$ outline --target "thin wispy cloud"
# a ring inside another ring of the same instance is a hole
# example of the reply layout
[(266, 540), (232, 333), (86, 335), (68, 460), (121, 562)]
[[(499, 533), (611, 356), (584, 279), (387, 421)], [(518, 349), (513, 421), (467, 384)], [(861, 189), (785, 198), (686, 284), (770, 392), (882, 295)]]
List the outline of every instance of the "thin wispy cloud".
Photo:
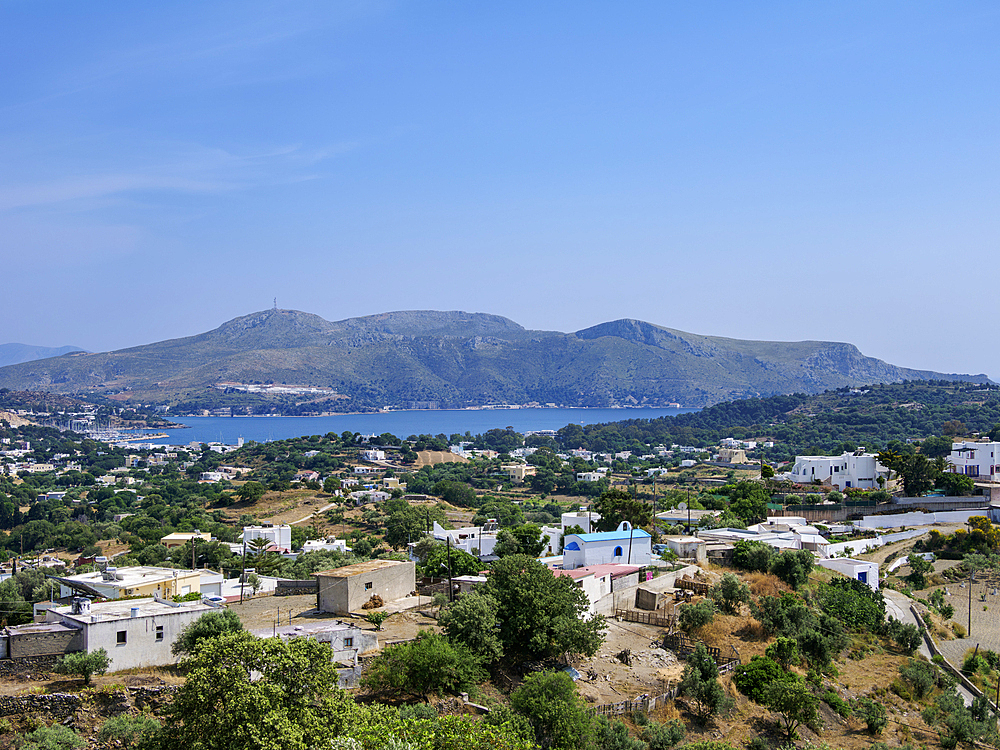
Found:
[(239, 155), (219, 149), (199, 149), (178, 155), (176, 159), (133, 170), (119, 169), (65, 176), (50, 180), (0, 185), (0, 211), (53, 205), (76, 201), (106, 198), (133, 192), (166, 192), (211, 194), (229, 192), (267, 184), (279, 184), (320, 178), (314, 171), (300, 173), (302, 169), (312, 169), (323, 161), (351, 150), (355, 144), (345, 143), (318, 149), (306, 149), (299, 146), (286, 146), (263, 152)]

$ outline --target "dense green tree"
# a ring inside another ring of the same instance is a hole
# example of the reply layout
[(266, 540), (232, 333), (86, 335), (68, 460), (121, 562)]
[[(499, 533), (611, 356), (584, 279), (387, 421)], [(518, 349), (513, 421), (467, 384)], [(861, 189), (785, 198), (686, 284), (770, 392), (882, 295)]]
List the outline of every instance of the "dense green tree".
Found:
[(767, 504), (770, 500), (770, 496), (765, 488), (760, 483), (745, 480), (737, 483), (729, 493), (730, 499), (729, 510), (746, 524), (758, 523), (766, 519), (767, 513)]
[(818, 596), (823, 610), (853, 630), (864, 631), (877, 634), (882, 631), (885, 620), (886, 604), (881, 591), (874, 591), (864, 583), (851, 578), (833, 578), (828, 585), (819, 587)]
[(236, 491), (236, 495), (243, 501), (252, 504), (258, 502), (264, 496), (266, 489), (260, 482), (254, 481), (247, 481)]
[(462, 597), (442, 611), (438, 619), (441, 626), (451, 641), (462, 645), (488, 663), (498, 661), (503, 654), (503, 645), (498, 634), (498, 603), (488, 595), (475, 591)]
[(545, 550), (546, 539), (540, 527), (532, 523), (527, 523), (514, 527), (510, 530), (516, 539), (521, 553), (533, 557), (538, 557)]
[(627, 521), (635, 528), (647, 526), (652, 522), (652, 507), (641, 501), (634, 498), (626, 492), (616, 489), (611, 489), (602, 493), (600, 497), (594, 504), (594, 510), (601, 515), (601, 519), (597, 522), (597, 529), (604, 531), (611, 531), (617, 529), (622, 521)]
[(499, 635), (506, 656), (528, 659), (539, 659), (570, 653), (593, 655), (603, 641), (604, 620), (600, 615), (582, 619), (589, 609), (589, 601), (585, 593), (567, 577), (554, 575), (552, 571), (536, 559), (521, 555), (513, 555), (496, 561), (492, 564), (487, 583), (479, 590), (495, 600), (498, 606)]
[(774, 547), (764, 542), (749, 539), (737, 541), (734, 546), (732, 562), (733, 566), (738, 569), (753, 572), (769, 572), (776, 552)]
[(174, 655), (190, 654), (194, 652), (199, 645), (209, 639), (243, 630), (243, 623), (235, 612), (227, 608), (223, 608), (203, 614), (196, 620), (185, 626), (171, 646), (171, 650)]
[(730, 702), (718, 680), (718, 669), (713, 658), (709, 654), (704, 644), (699, 642), (693, 653), (689, 656), (678, 687), (678, 692), (689, 699), (692, 711), (699, 723), (705, 724), (711, 717), (728, 709)]
[(770, 684), (765, 695), (765, 702), (768, 707), (781, 715), (781, 725), (788, 739), (794, 739), (798, 727), (803, 724), (810, 725), (818, 719), (819, 699), (813, 694), (808, 685), (798, 680), (776, 680)]
[(972, 495), (975, 489), (975, 484), (973, 478), (969, 476), (948, 471), (944, 471), (939, 474), (935, 486), (945, 491), (946, 495), (951, 496), (967, 496)]
[(33, 622), (33, 609), (30, 602), (26, 600), (16, 579), (9, 578), (0, 583), (0, 609), (1, 613), (0, 617), (5, 618), (10, 625), (18, 625)]
[(476, 575), (484, 568), (484, 564), (475, 556), (454, 547), (450, 548), (450, 569), (449, 565), (449, 550), (447, 544), (438, 544), (431, 547), (422, 566), (423, 574), (429, 577), (438, 577)]
[(766, 657), (781, 665), (782, 668), (786, 669), (791, 665), (798, 663), (799, 659), (799, 653), (796, 641), (792, 638), (784, 636), (779, 636), (773, 643), (768, 646), (765, 652)]
[(947, 457), (951, 454), (953, 442), (951, 438), (946, 436), (930, 437), (924, 440), (920, 444), (920, 452), (929, 458)]
[(749, 586), (732, 573), (724, 573), (720, 582), (711, 588), (708, 595), (723, 612), (730, 614), (739, 614), (741, 605), (749, 602), (751, 597)]
[(511, 706), (519, 713), (527, 717), (535, 732), (535, 738), (541, 748), (555, 750), (576, 750), (586, 746), (592, 727), (593, 719), (581, 698), (577, 695), (574, 682), (566, 672), (537, 672), (528, 676), (523, 683), (510, 697)]
[(907, 559), (907, 563), (910, 569), (910, 573), (906, 577), (907, 582), (914, 588), (919, 589), (925, 588), (926, 584), (926, 575), (933, 571), (933, 564), (925, 559), (919, 554), (910, 554)]
[(815, 563), (815, 556), (809, 550), (784, 550), (772, 560), (771, 572), (790, 585), (794, 589), (798, 589), (808, 581), (808, 577)]
[(244, 631), (206, 640), (182, 665), (187, 673), (186, 680), (175, 696), (158, 741), (162, 749), (182, 747), (190, 750), (304, 750), (329, 745), (331, 739), (341, 734), (353, 713), (353, 702), (337, 687), (338, 675), (332, 661), (330, 647), (310, 639), (258, 639)]
[[(733, 681), (737, 688), (753, 700), (759, 703), (765, 703), (767, 692), (773, 682), (780, 680), (797, 680), (797, 676), (786, 669), (769, 655), (764, 656), (756, 655), (748, 663), (740, 666), (735, 670)], [(797, 654), (797, 647), (794, 640), (785, 638), (786, 642), (790, 641)]]
[(371, 661), (361, 680), (361, 685), (374, 694), (384, 699), (389, 698), (417, 697), (426, 698), (432, 694), (455, 694), (466, 691), (485, 678), (480, 658), (462, 646), (451, 643), (444, 635), (422, 630), (414, 640), (386, 647)]
[(519, 542), (510, 529), (501, 529), (497, 536), (497, 540), (493, 550), (494, 555), (501, 558), (513, 555), (522, 554), (521, 547)]

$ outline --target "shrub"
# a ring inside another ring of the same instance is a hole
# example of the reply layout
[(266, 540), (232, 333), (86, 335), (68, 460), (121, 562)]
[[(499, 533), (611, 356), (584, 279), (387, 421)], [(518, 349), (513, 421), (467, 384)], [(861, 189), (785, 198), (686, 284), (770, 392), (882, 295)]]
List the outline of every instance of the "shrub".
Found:
[(915, 624), (907, 623), (903, 623), (890, 617), (888, 622), (887, 631), (888, 636), (904, 654), (911, 654), (919, 647), (922, 640), (922, 632)]
[(572, 679), (566, 672), (539, 672), (528, 676), (523, 685), (511, 694), (511, 706), (519, 713), (528, 718), (534, 730), (537, 742), (543, 747), (559, 750), (574, 750), (585, 745), (586, 738), (590, 736), (593, 720), (582, 700), (578, 696)]
[(67, 654), (61, 658), (52, 670), (59, 674), (77, 675), (83, 678), (85, 684), (89, 685), (93, 674), (105, 674), (110, 666), (111, 660), (105, 649), (101, 648), (91, 653), (77, 652)]
[(103, 742), (117, 741), (124, 747), (132, 747), (157, 734), (161, 726), (160, 722), (148, 714), (143, 713), (135, 715), (123, 714), (109, 718), (102, 725), (98, 733), (98, 739)]
[(689, 632), (712, 622), (715, 615), (715, 605), (711, 599), (705, 599), (696, 603), (687, 603), (680, 606), (680, 612), (678, 620), (680, 628), (686, 632)]
[(849, 704), (841, 698), (837, 692), (831, 689), (823, 693), (822, 700), (826, 703), (839, 715), (844, 718), (850, 717), (852, 711)]
[(750, 601), (750, 591), (749, 586), (732, 573), (725, 573), (722, 577), (721, 581), (709, 590), (709, 597), (725, 612), (731, 614), (738, 614), (741, 605)]
[(756, 702), (763, 704), (766, 692), (770, 685), (776, 681), (793, 681), (798, 679), (794, 674), (785, 670), (776, 662), (766, 656), (753, 656), (750, 662), (737, 668), (734, 673), (733, 682), (739, 690)]
[(773, 547), (761, 541), (749, 540), (740, 540), (735, 543), (732, 560), (733, 567), (750, 572), (769, 572), (776, 552)]
[(867, 698), (858, 700), (857, 712), (858, 716), (866, 723), (867, 730), (871, 735), (876, 736), (882, 733), (887, 724), (887, 711), (883, 705)]
[(808, 581), (808, 577), (814, 565), (815, 556), (807, 550), (784, 550), (774, 558), (770, 571), (795, 589), (799, 588)]
[(648, 745), (648, 750), (666, 750), (675, 746), (684, 738), (686, 732), (684, 724), (678, 718), (667, 723), (651, 722), (643, 729), (642, 738)]
[(72, 750), (85, 747), (88, 743), (71, 729), (61, 724), (54, 724), (50, 726), (44, 726), (34, 730), (23, 738), (18, 746), (19, 750)]
[(596, 719), (593, 734), (593, 742), (595, 746), (605, 750), (646, 750), (647, 747), (645, 743), (630, 736), (627, 726), (621, 720), (610, 720), (601, 716)]
[(910, 659), (906, 664), (900, 667), (899, 671), (904, 680), (912, 687), (912, 691), (918, 699), (927, 695), (937, 683), (938, 667), (931, 663), (920, 659)]

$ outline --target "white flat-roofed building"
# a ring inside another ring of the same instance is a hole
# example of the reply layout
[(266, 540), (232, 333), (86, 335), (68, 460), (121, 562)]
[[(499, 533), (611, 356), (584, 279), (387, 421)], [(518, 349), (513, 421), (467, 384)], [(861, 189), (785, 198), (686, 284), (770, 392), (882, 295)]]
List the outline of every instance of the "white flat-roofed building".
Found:
[(82, 650), (89, 654), (103, 647), (111, 659), (110, 671), (115, 672), (130, 669), (174, 664), (179, 659), (171, 653), (171, 646), (184, 627), (215, 608), (202, 602), (187, 602), (179, 604), (149, 598), (116, 602), (91, 603), (88, 599), (76, 599), (72, 605), (46, 610), (46, 621), (82, 630), (82, 638), (78, 642)]
[(1000, 443), (966, 441), (953, 444), (951, 453), (947, 459), (949, 465), (948, 470), (953, 473), (961, 474), (972, 477), (980, 477), (1000, 481), (1000, 447)]
[(287, 525), (266, 525), (260, 526), (243, 527), (242, 541), (249, 546), (253, 539), (263, 539), (268, 541), (275, 546), (281, 549), (291, 550), (291, 527)]
[(345, 539), (328, 538), (324, 540), (308, 540), (303, 544), (302, 553), (320, 551), (338, 551), (345, 554), (350, 551), (346, 543)]
[(563, 534), (569, 527), (578, 526), (583, 529), (584, 533), (591, 533), (595, 528), (596, 523), (600, 521), (601, 515), (594, 511), (582, 510), (564, 513), (561, 516), (561, 523)]
[(830, 559), (820, 559), (815, 562), (818, 566), (837, 571), (848, 577), (859, 581), (867, 585), (874, 591), (879, 592), (879, 566), (877, 562), (868, 561), (849, 558), (834, 558)]
[(143, 566), (117, 568), (109, 566), (105, 570), (55, 578), (60, 584), (60, 599), (78, 593), (84, 593), (109, 599), (138, 596), (158, 596), (164, 599), (194, 593), (200, 593), (201, 577), (199, 571)]
[(487, 557), (492, 555), (497, 542), (499, 527), (495, 519), (490, 519), (481, 527), (464, 527), (456, 529), (444, 529), (437, 521), (433, 522), (432, 536), (437, 540), (442, 541), (451, 540), (451, 545), (456, 548), (479, 557)]
[(849, 488), (878, 489), (878, 478), (888, 479), (889, 470), (878, 462), (875, 454), (865, 453), (859, 450), (853, 453), (846, 452), (839, 456), (798, 456), (791, 471), (787, 476), (791, 481), (802, 484), (810, 484), (816, 482), (829, 485), (841, 490)]

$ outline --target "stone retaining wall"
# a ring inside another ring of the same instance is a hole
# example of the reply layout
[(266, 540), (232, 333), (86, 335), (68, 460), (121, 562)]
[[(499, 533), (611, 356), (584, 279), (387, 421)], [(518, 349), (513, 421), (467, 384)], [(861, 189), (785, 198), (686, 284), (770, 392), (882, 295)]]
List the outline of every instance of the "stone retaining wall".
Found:
[(82, 704), (82, 700), (78, 695), (58, 693), (52, 694), (13, 696), (0, 696), (0, 717), (37, 713), (41, 713), (60, 720), (73, 715)]
[[(34, 714), (42, 714), (50, 720), (60, 721), (71, 716), (83, 706), (84, 700), (80, 695), (63, 693), (10, 696), (0, 696), (0, 717)], [(91, 695), (92, 700), (98, 705), (102, 706), (101, 713), (105, 715), (115, 715), (128, 711), (131, 702), (140, 710), (147, 708), (156, 710), (171, 702), (179, 687), (171, 685), (163, 686), (128, 688), (106, 693), (97, 692)]]
[(20, 658), (0, 660), (0, 678), (7, 678), (22, 677), (29, 678), (33, 676), (47, 673), (52, 671), (58, 657), (54, 655), (46, 655), (44, 656), (33, 656)]

